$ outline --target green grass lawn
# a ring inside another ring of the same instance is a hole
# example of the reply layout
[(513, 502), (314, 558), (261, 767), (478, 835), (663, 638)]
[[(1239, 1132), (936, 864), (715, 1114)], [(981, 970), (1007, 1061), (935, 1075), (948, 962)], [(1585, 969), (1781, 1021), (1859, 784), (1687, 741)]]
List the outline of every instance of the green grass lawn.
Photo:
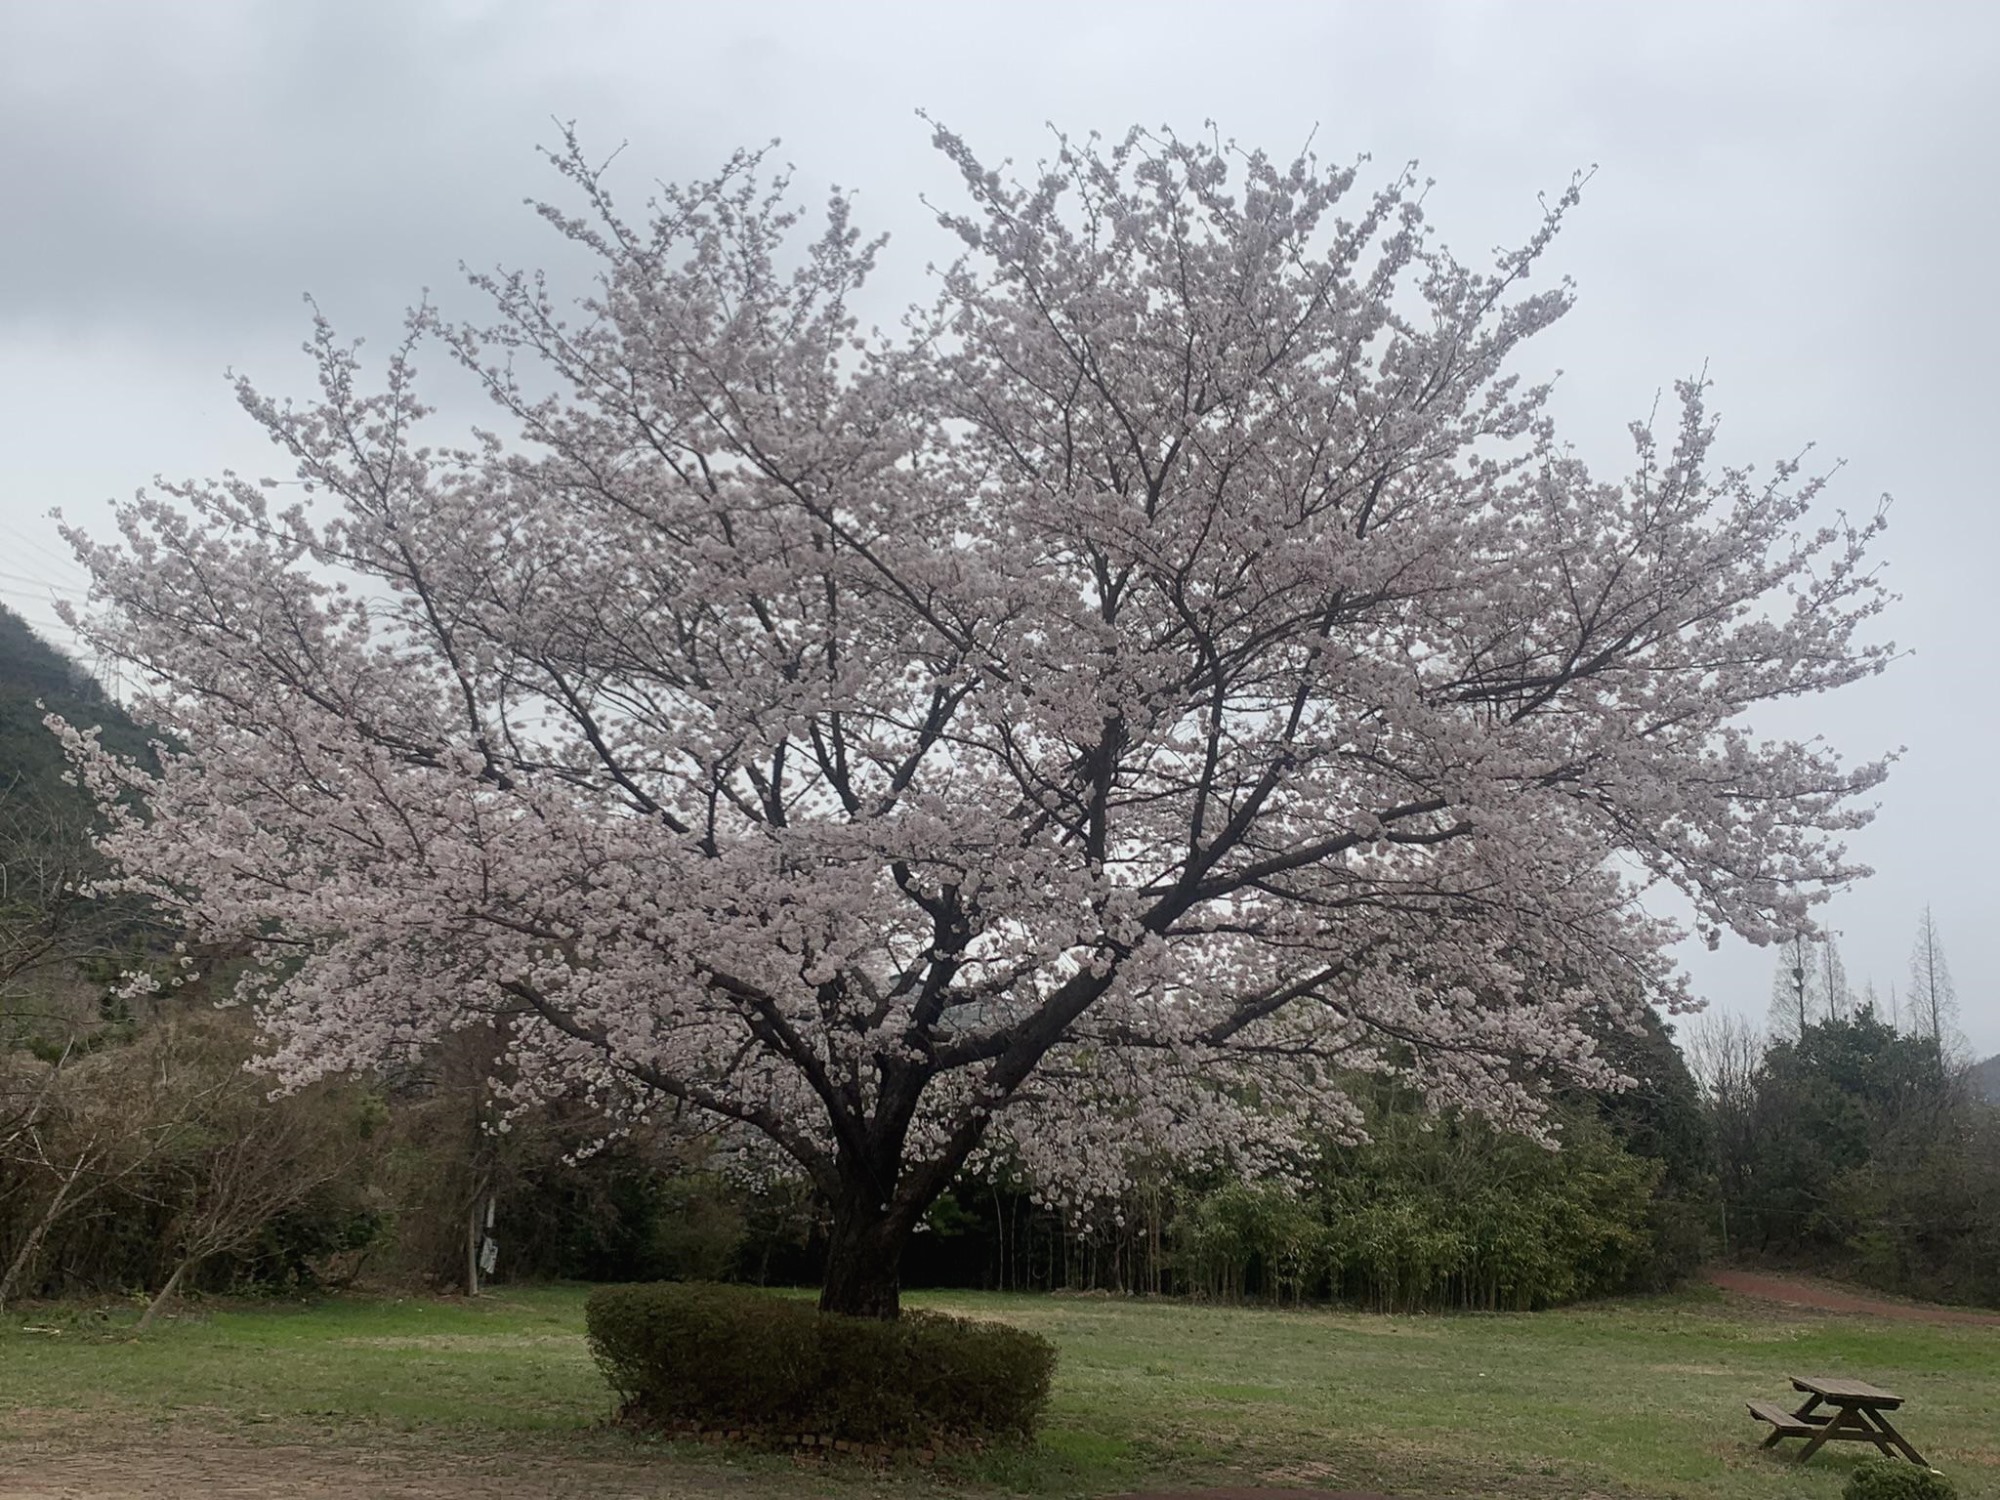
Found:
[(1533, 1315), (1397, 1317), (1082, 1298), (924, 1294), (912, 1303), (1004, 1320), (1048, 1334), (1063, 1352), (1053, 1411), (1034, 1449), (988, 1453), (948, 1471), (799, 1470), (789, 1460), (646, 1442), (603, 1427), (612, 1405), (581, 1340), (583, 1288), (500, 1289), (477, 1301), (339, 1299), (312, 1305), (231, 1305), (189, 1315), (133, 1342), (127, 1316), (41, 1308), (8, 1315), (0, 1329), (0, 1435), (0, 1469), (30, 1451), (53, 1462), (107, 1441), (143, 1448), (148, 1432), (287, 1453), (378, 1448), (503, 1475), (508, 1464), (606, 1466), (599, 1492), (784, 1496), (1001, 1492), (1075, 1496), (1210, 1482), (1382, 1489), (1404, 1495), (1835, 1497), (1858, 1452), (1849, 1444), (1802, 1467), (1758, 1451), (1745, 1397), (1789, 1397), (1788, 1373), (1844, 1373), (1892, 1386), (1909, 1400), (1903, 1430), (1972, 1500), (2000, 1499), (2000, 1331), (1781, 1310), (1704, 1291)]

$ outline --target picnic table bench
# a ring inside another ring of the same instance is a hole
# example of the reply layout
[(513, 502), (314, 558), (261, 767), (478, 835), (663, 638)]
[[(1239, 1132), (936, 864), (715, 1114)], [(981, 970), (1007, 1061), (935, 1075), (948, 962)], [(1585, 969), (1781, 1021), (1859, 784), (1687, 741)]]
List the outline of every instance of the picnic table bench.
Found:
[(1807, 1399), (1796, 1410), (1788, 1411), (1776, 1403), (1753, 1400), (1746, 1402), (1753, 1418), (1773, 1425), (1762, 1446), (1769, 1449), (1786, 1437), (1796, 1436), (1808, 1439), (1798, 1456), (1801, 1463), (1829, 1441), (1864, 1441), (1873, 1443), (1885, 1457), (1898, 1452), (1911, 1462), (1928, 1468), (1926, 1460), (1901, 1436), (1884, 1413), (1904, 1404), (1901, 1397), (1866, 1382), (1819, 1377), (1791, 1377), (1794, 1389), (1807, 1394)]

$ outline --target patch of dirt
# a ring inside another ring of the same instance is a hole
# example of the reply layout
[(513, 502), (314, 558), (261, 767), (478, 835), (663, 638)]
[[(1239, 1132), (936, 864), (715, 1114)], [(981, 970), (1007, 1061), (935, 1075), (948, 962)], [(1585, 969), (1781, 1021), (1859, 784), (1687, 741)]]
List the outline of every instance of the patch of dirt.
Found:
[[(153, 1433), (121, 1432), (80, 1447), (84, 1433), (10, 1421), (0, 1439), (0, 1500), (293, 1500), (763, 1500), (772, 1493), (772, 1475), (724, 1471), (665, 1473), (651, 1465), (548, 1455), (466, 1455), (377, 1447), (341, 1447), (337, 1440), (257, 1442), (219, 1431), (160, 1427)], [(1225, 1488), (1151, 1493), (1117, 1500), (1394, 1500), (1376, 1492), (1256, 1488)], [(875, 1491), (857, 1485), (841, 1488), (859, 1500)], [(786, 1494), (799, 1494), (804, 1486), (783, 1485)]]
[(748, 1474), (677, 1472), (670, 1477), (648, 1466), (535, 1454), (466, 1455), (344, 1445), (337, 1436), (322, 1442), (259, 1442), (216, 1431), (161, 1426), (149, 1435), (121, 1431), (115, 1435), (24, 1431), (10, 1420), (0, 1441), (0, 1500), (341, 1500), (630, 1500), (747, 1500), (767, 1490)]
[(1706, 1274), (1711, 1283), (1727, 1291), (1781, 1304), (1831, 1312), (1856, 1313), (1895, 1319), (1939, 1324), (2000, 1327), (2000, 1314), (1937, 1304), (1891, 1299), (1858, 1293), (1819, 1280), (1714, 1267)]

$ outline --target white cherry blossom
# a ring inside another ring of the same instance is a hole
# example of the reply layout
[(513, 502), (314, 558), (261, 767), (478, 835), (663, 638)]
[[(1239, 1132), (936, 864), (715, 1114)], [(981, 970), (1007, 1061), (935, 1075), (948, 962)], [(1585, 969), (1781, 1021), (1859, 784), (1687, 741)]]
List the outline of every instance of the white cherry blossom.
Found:
[[(862, 337), (848, 306), (876, 256), (836, 197), (816, 238), (752, 155), (627, 219), (574, 146), (555, 158), (581, 208), (543, 214), (599, 260), (600, 284), (571, 309), (536, 275), (477, 276), (493, 326), (460, 327), (420, 308), (377, 389), (323, 320), (314, 325), (319, 396), (296, 406), (241, 384), (241, 402), (290, 458), (300, 497), (241, 478), (162, 486), (118, 507), (115, 539), (67, 530), (96, 583), (85, 633), (143, 686), (133, 709), (169, 742), (153, 775), (65, 731), (108, 816), (107, 851), (205, 938), (255, 945), (241, 993), (260, 1007), (276, 1071), (293, 1082), (410, 1056), (455, 1027), (500, 1017), (515, 1098), (584, 1090), (608, 1113), (688, 1109), (810, 1174), (836, 1215), (826, 1306), (892, 1314), (901, 1245), (962, 1167), (1005, 1150), (1067, 1202), (1110, 1192), (1140, 1152), (1284, 1171), (1311, 1135), (1359, 1128), (1343, 1080), (1393, 1069), (1432, 1098), (1535, 1129), (1539, 1079), (1606, 1080), (1582, 1021), (1687, 999), (1663, 951), (1678, 934), (1637, 899), (1655, 881), (1683, 892), (1703, 933), (1791, 934), (1816, 899), (1860, 873), (1840, 845), (1885, 769), (1748, 733), (1746, 711), (1879, 671), (1891, 653), (1865, 633), (1884, 600), (1866, 551), (1882, 521), (1816, 523), (1821, 483), (1789, 462), (1764, 475), (1716, 465), (1702, 386), (1683, 385), (1672, 431), (1637, 430), (1633, 472), (1614, 482), (1587, 472), (1508, 361), (1570, 303), (1539, 271), (1572, 189), (1522, 248), (1484, 270), (1455, 261), (1428, 232), (1410, 179), (1359, 195), (1356, 174), (1138, 131), (1115, 145), (1062, 139), (1053, 162), (1019, 183), (939, 129), (965, 198), (939, 217), (963, 250), (898, 336)], [(485, 382), (501, 430), (430, 446), (414, 359), (438, 346)]]

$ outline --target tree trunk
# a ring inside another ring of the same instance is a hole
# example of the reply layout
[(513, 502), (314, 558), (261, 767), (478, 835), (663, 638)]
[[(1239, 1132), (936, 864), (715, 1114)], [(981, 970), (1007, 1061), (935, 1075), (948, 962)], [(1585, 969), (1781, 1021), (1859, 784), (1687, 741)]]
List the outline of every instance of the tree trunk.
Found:
[(162, 1308), (170, 1302), (185, 1274), (193, 1262), (193, 1256), (181, 1260), (165, 1284), (148, 1305), (135, 1328), (135, 1332), (144, 1332), (149, 1328)]
[(901, 1260), (913, 1228), (912, 1223), (880, 1211), (868, 1189), (849, 1189), (834, 1206), (834, 1222), (829, 1243), (820, 1307), (825, 1312), (890, 1320), (899, 1317)]
[(467, 1297), (477, 1297), (480, 1292), (479, 1244), (480, 1236), (480, 1197), (476, 1192), (467, 1211), (465, 1242), (464, 1275), (464, 1292)]
[(40, 1217), (30, 1230), (0, 1278), (0, 1310), (4, 1310), (31, 1266), (47, 1234), (61, 1216), (78, 1175), (73, 1173), (59, 1184), (56, 1192)]

